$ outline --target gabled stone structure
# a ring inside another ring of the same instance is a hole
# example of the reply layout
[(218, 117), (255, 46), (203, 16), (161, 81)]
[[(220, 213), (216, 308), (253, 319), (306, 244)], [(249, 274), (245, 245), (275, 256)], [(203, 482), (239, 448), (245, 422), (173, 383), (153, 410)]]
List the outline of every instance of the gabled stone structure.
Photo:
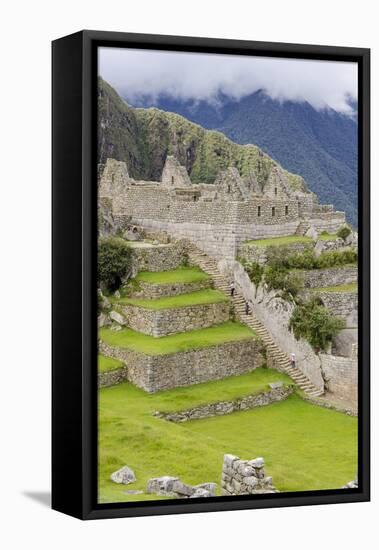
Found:
[(219, 173), (213, 184), (192, 184), (185, 167), (180, 165), (174, 156), (168, 156), (159, 182), (133, 180), (130, 176), (125, 163), (108, 158), (100, 176), (99, 187), (99, 204), (101, 212), (111, 210), (113, 227), (124, 228), (126, 219), (149, 230), (166, 232), (178, 238), (188, 238), (209, 254), (217, 258), (235, 259), (240, 243), (247, 240), (301, 234), (312, 226), (316, 232), (336, 232), (345, 222), (345, 213), (335, 211), (331, 205), (320, 205), (316, 196), (304, 187), (293, 189), (286, 173), (277, 164), (273, 166), (263, 188), (258, 183), (253, 171), (243, 179), (235, 166)]

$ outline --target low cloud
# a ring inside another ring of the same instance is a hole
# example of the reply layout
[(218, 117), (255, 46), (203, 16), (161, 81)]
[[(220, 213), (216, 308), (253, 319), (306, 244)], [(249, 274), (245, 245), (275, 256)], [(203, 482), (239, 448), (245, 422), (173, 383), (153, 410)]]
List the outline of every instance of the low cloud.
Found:
[(258, 90), (264, 90), (271, 98), (279, 100), (306, 101), (317, 109), (330, 108), (340, 112), (351, 112), (350, 101), (357, 98), (357, 63), (272, 58), (172, 52), (110, 48), (100, 48), (99, 57), (99, 74), (115, 88), (120, 95), (132, 103), (138, 103), (142, 97), (153, 103), (162, 94), (183, 100), (205, 100), (211, 103), (217, 102), (219, 95), (223, 94), (237, 100)]

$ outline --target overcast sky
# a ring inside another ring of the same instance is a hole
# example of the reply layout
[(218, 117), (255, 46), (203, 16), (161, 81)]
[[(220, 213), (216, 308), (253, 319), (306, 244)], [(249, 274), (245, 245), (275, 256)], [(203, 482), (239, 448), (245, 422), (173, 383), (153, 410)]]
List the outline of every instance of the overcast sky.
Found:
[(99, 74), (116, 89), (121, 96), (132, 103), (137, 103), (142, 96), (150, 97), (152, 104), (159, 95), (164, 94), (180, 99), (206, 100), (214, 102), (220, 92), (237, 99), (263, 88), (271, 98), (281, 100), (307, 101), (318, 109), (329, 107), (341, 112), (349, 112), (350, 108), (346, 100), (349, 96), (353, 99), (357, 99), (357, 64), (340, 62), (316, 61), (254, 57), (141, 50), (118, 48), (99, 48)]

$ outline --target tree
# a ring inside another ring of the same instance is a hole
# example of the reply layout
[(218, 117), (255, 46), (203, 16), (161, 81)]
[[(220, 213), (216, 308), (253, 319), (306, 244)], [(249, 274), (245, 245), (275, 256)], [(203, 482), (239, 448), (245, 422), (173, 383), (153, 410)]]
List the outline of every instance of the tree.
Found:
[(332, 340), (345, 326), (345, 321), (331, 314), (327, 308), (321, 304), (321, 300), (316, 297), (312, 299), (296, 306), (292, 314), (289, 324), (289, 328), (293, 330), (296, 339), (305, 338), (317, 352), (321, 350), (326, 351), (328, 345)]
[(131, 268), (131, 250), (125, 240), (115, 237), (109, 237), (99, 239), (98, 252), (98, 271), (97, 275), (98, 281), (100, 287), (109, 291), (116, 291), (121, 285), (122, 281), (128, 274)]

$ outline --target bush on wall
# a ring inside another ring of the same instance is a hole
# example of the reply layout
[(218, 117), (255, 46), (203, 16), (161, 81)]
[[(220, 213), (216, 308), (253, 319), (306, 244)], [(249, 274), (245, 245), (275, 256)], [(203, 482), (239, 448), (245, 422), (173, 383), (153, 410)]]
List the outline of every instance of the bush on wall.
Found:
[(123, 239), (115, 237), (109, 237), (99, 239), (98, 252), (98, 270), (97, 277), (100, 288), (113, 292), (121, 286), (122, 280), (129, 274), (131, 267), (131, 250), (127, 243)]
[(296, 339), (304, 338), (309, 342), (316, 352), (327, 350), (328, 345), (332, 340), (345, 326), (345, 321), (331, 314), (327, 308), (322, 305), (319, 299), (316, 297), (312, 299), (296, 306), (292, 314), (289, 324), (289, 328), (293, 330)]

